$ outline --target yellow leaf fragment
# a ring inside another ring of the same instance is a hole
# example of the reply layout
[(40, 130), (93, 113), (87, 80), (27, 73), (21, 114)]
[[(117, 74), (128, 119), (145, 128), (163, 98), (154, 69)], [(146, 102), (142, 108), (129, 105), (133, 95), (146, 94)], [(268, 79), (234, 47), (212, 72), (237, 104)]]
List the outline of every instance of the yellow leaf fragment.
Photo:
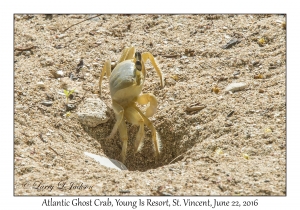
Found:
[(72, 112), (67, 112), (66, 115), (66, 117), (70, 117), (71, 113)]
[(177, 74), (170, 76), (176, 81), (180, 80), (179, 79), (178, 75)]
[(266, 39), (263, 37), (261, 38), (257, 41), (260, 46), (262, 46), (266, 44)]
[(249, 155), (245, 153), (243, 153), (243, 157), (248, 160), (249, 160)]
[(220, 92), (220, 89), (216, 86), (212, 88), (212, 91), (217, 94)]
[(216, 153), (217, 155), (221, 155), (224, 154), (223, 150), (221, 148), (217, 148), (219, 149), (216, 149)]
[(254, 79), (261, 79), (265, 78), (265, 76), (261, 74), (257, 74), (259, 75), (256, 75), (255, 74)]
[(271, 133), (273, 131), (269, 128), (265, 128), (264, 132), (267, 133)]

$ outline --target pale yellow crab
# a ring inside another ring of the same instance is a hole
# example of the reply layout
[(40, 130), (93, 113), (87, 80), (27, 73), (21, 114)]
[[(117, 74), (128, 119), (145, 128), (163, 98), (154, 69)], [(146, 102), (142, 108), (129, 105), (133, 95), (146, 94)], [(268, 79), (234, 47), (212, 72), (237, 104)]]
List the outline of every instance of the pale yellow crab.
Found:
[[(157, 100), (153, 94), (149, 93), (142, 94), (142, 90), (146, 74), (145, 65), (146, 60), (150, 60), (160, 78), (161, 87), (164, 87), (164, 82), (163, 75), (156, 62), (152, 54), (148, 52), (142, 54), (136, 51), (134, 47), (130, 47), (124, 49), (116, 67), (115, 67), (111, 73), (111, 65), (110, 60), (106, 61), (101, 74), (99, 82), (100, 94), (101, 97), (101, 85), (105, 72), (109, 78), (110, 93), (112, 98), (112, 107), (116, 117), (116, 122), (111, 133), (108, 137), (108, 139), (112, 138), (118, 130), (122, 141), (123, 142), (121, 156), (121, 161), (124, 163), (126, 156), (128, 136), (125, 120), (135, 125), (139, 125), (139, 130), (136, 136), (136, 140), (134, 144), (135, 152), (138, 152), (142, 148), (145, 135), (144, 128), (144, 124), (152, 131), (152, 138), (156, 159), (156, 161), (160, 153), (160, 139), (156, 130), (152, 123), (148, 118), (149, 117), (153, 116), (157, 109)], [(145, 114), (136, 106), (136, 102), (141, 105), (150, 104), (146, 110)]]

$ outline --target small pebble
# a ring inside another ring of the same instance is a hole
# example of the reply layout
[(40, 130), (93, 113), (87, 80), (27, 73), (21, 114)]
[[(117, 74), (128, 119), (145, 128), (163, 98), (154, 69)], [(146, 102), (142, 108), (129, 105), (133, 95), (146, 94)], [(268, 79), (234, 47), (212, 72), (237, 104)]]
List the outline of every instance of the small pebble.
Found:
[(58, 70), (57, 73), (56, 71), (57, 77), (63, 77), (64, 74), (62, 70)]
[(263, 175), (259, 172), (254, 172), (253, 176), (258, 177), (256, 176), (260, 176)]
[(46, 58), (45, 60), (45, 64), (49, 66), (53, 65), (54, 63), (52, 58)]
[(260, 63), (258, 62), (260, 61), (253, 61), (250, 63), (254, 66)]
[(67, 36), (67, 34), (61, 34), (56, 37), (59, 39), (61, 39)]
[(26, 51), (25, 50), (24, 55), (29, 56), (31, 55), (31, 52), (30, 51)]
[(17, 110), (21, 110), (25, 108), (21, 105), (16, 105), (15, 108)]
[(43, 105), (48, 106), (48, 107), (52, 105), (54, 103), (51, 101), (44, 101), (40, 103)]
[(63, 77), (64, 74), (62, 70), (56, 70), (58, 71), (53, 70), (55, 71), (50, 71), (50, 72), (55, 78), (59, 78)]
[(76, 107), (76, 105), (74, 104), (67, 104), (66, 107), (66, 111), (70, 111), (75, 109)]
[(172, 78), (167, 78), (166, 80), (166, 84), (171, 85), (175, 85), (176, 83), (176, 81)]
[(21, 16), (17, 15), (14, 16), (14, 17), (16, 21), (17, 21), (21, 20)]
[(245, 89), (247, 86), (247, 84), (243, 82), (239, 82), (241, 83), (232, 83), (228, 85), (225, 89), (225, 92), (233, 92), (231, 93)]
[(107, 114), (107, 107), (106, 105), (101, 99), (97, 98), (96, 99), (92, 98), (87, 98), (79, 109), (77, 113), (79, 122), (84, 125), (86, 125), (90, 127), (95, 127), (100, 124), (104, 123), (108, 121), (109, 117)]
[(230, 48), (234, 45), (239, 43), (241, 41), (239, 39), (235, 38), (232, 39), (225, 45), (220, 48), (226, 49)]
[(225, 127), (229, 127), (233, 125), (234, 124), (230, 121), (226, 121), (228, 122), (225, 122)]
[(26, 106), (23, 107), (23, 112), (26, 113), (30, 112), (29, 111), (29, 108)]
[(45, 88), (45, 86), (44, 82), (37, 82), (37, 86), (41, 88)]
[(240, 71), (235, 71), (233, 74), (234, 77), (238, 76), (240, 73)]

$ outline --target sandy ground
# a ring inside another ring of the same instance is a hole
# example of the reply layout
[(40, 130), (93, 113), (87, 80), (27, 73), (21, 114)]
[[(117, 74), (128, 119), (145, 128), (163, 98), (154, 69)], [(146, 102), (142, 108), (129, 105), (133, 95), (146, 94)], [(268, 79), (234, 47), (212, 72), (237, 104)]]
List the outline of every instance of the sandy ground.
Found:
[[(73, 26), (71, 26), (95, 15), (15, 15), (14, 40), (14, 97), (15, 103), (14, 126), (14, 171), (15, 195), (286, 195), (286, 43), (285, 16), (281, 15), (102, 15)], [(159, 103), (157, 113), (150, 118), (161, 137), (162, 148), (159, 160), (155, 162), (150, 130), (145, 128), (146, 134), (144, 146), (140, 152), (134, 155), (133, 144), (138, 128), (128, 123), (129, 140), (127, 158), (125, 164), (129, 171), (119, 171), (102, 166), (83, 154), (88, 152), (119, 160), (122, 144), (117, 134), (111, 141), (104, 138), (110, 134), (116, 119), (112, 111), (107, 77), (103, 82), (101, 98), (109, 108), (110, 119), (105, 123), (93, 128), (81, 125), (76, 114), (78, 108), (86, 98), (99, 97), (98, 81), (104, 63), (108, 58), (114, 62), (118, 61), (121, 51), (128, 46), (135, 46), (139, 52), (152, 52), (164, 75), (166, 84), (164, 88), (160, 88), (158, 76), (150, 62), (146, 63), (147, 76), (143, 93), (153, 93), (157, 98)], [(68, 112), (65, 108), (66, 98), (62, 93), (64, 88), (75, 88), (76, 90), (69, 102), (75, 105), (75, 109)], [(229, 83), (246, 82), (246, 89), (231, 93), (224, 92)], [(234, 38), (240, 41), (225, 49), (221, 48)], [(59, 78), (52, 72), (63, 71), (63, 78)], [(82, 59), (85, 64), (80, 68), (76, 68)], [(50, 106), (44, 105), (45, 100), (53, 102)]]

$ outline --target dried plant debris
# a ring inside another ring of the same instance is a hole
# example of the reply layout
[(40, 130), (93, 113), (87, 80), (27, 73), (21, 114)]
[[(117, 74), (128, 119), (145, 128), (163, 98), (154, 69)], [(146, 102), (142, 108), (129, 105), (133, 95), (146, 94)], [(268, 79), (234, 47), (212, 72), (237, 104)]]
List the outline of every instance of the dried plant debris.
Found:
[(230, 111), (227, 116), (227, 117), (231, 117), (233, 115), (234, 111)]
[(237, 44), (241, 42), (241, 40), (236, 38), (231, 39), (226, 45), (225, 45), (220, 48), (227, 49), (228, 49)]
[(80, 61), (77, 65), (76, 71), (78, 74), (80, 70), (84, 65), (83, 59), (80, 59)]
[(186, 107), (186, 111), (189, 112), (199, 111), (205, 108), (206, 106), (207, 105), (203, 105), (199, 103), (195, 103), (193, 104), (192, 104)]
[(194, 56), (195, 54), (195, 50), (187, 49), (185, 49), (185, 55), (188, 56)]
[(16, 51), (28, 51), (33, 49), (37, 47), (33, 45), (30, 46), (25, 47), (17, 46), (14, 48)]

